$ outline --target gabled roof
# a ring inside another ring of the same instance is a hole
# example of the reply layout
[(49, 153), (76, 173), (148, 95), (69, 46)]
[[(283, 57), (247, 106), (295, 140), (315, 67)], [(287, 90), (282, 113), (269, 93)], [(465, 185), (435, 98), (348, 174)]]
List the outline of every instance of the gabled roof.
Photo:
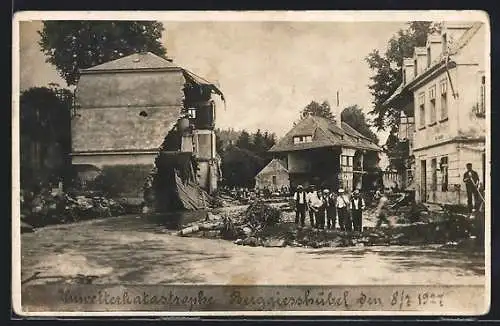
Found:
[(201, 85), (208, 86), (217, 94), (224, 97), (222, 91), (213, 83), (199, 76), (188, 70), (173, 63), (168, 60), (150, 52), (143, 53), (135, 53), (115, 60), (109, 61), (80, 71), (83, 73), (107, 72), (118, 71), (141, 70), (161, 69), (162, 70), (173, 70), (182, 71), (186, 79), (196, 84)]
[(279, 159), (273, 159), (261, 170), (259, 172), (256, 176), (256, 177), (262, 174), (269, 172), (283, 171), (288, 173), (288, 171), (287, 169), (282, 163)]
[[(328, 119), (316, 116), (309, 116), (298, 122), (282, 139), (269, 150), (271, 152), (285, 152), (327, 147), (346, 147), (370, 150), (375, 151), (381, 151), (380, 147), (366, 137), (361, 134), (348, 124), (342, 121), (341, 128), (334, 122)], [(295, 144), (293, 140), (295, 136), (307, 136), (312, 135), (312, 142)]]
[[(432, 65), (425, 70), (410, 81), (405, 85), (401, 84), (387, 100), (383, 104), (383, 106), (386, 106), (402, 95), (406, 94), (405, 92), (409, 85), (413, 85), (420, 81), (426, 76), (428, 76), (430, 72), (435, 71), (442, 67), (447, 66), (445, 53), (443, 54), (433, 62)], [(475, 22), (463, 33), (457, 41), (448, 51), (448, 55), (451, 56), (457, 55), (460, 51), (463, 48), (470, 42), (473, 37), (479, 30), (483, 24), (482, 22)], [(415, 51), (420, 48), (415, 47)]]
[(182, 68), (165, 59), (150, 52), (144, 53), (136, 53), (114, 60), (110, 61), (82, 70), (83, 72), (87, 71), (91, 72), (95, 71), (118, 70), (127, 70), (150, 69), (166, 69), (170, 68), (175, 69), (180, 69)]
[(449, 51), (449, 54), (452, 55), (458, 54), (460, 50), (470, 42), (472, 38), (482, 26), (484, 24), (481, 22), (476, 22), (472, 24), (472, 25), (469, 29), (464, 32), (458, 40)]

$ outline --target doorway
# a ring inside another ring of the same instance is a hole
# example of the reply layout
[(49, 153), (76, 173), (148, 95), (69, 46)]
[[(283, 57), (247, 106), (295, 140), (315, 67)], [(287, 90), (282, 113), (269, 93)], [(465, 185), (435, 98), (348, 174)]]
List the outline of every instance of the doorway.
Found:
[(420, 194), (421, 200), (422, 202), (426, 202), (427, 198), (427, 178), (426, 171), (427, 173), (426, 166), (426, 160), (421, 160), (421, 170), (420, 168), (421, 174), (421, 183)]

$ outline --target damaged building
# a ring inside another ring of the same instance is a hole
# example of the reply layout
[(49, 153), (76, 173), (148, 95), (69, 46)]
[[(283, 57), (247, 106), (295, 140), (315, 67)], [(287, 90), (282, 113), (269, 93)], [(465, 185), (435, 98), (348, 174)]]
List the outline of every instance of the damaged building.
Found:
[(72, 162), (80, 176), (89, 175), (88, 171), (93, 170), (105, 175), (113, 175), (116, 180), (105, 179), (116, 184), (116, 196), (132, 202), (143, 201), (145, 188), (153, 196), (160, 209), (179, 208), (195, 208), (201, 205), (199, 197), (214, 192), (220, 177), (220, 160), (217, 154), (214, 130), (216, 106), (213, 95), (217, 94), (224, 101), (223, 94), (214, 84), (175, 64), (170, 60), (149, 52), (134, 54), (83, 70), (75, 92), (75, 105), (72, 115)]
[(307, 185), (311, 184), (328, 186), (334, 189), (341, 187), (349, 191), (359, 188), (366, 189), (370, 188), (376, 180), (377, 176), (378, 153), (382, 150), (377, 144), (361, 134), (348, 124), (337, 119), (333, 121), (322, 117), (309, 115), (301, 120), (277, 143), (269, 151), (282, 161), (289, 174), (290, 187), (295, 188), (298, 184)]
[(437, 203), (466, 204), (466, 191), (462, 179), (467, 163), (472, 163), (484, 186), (486, 166), (485, 138), (486, 132), (487, 82), (485, 73), (487, 56), (484, 46), (487, 35), (484, 23), (448, 22), (442, 24), (440, 33), (428, 34), (426, 47), (415, 47), (413, 57), (404, 59), (402, 70), (402, 83), (384, 104), (387, 108), (403, 112), (399, 128), (399, 140), (408, 143), (409, 150), (407, 154), (405, 168), (399, 171), (405, 186), (413, 185), (417, 201)]

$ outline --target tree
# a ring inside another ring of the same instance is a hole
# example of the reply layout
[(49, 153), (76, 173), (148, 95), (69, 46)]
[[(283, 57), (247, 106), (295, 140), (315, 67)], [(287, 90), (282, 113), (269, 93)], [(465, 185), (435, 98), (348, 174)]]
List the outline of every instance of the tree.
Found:
[(75, 85), (79, 78), (79, 69), (84, 69), (134, 53), (144, 51), (149, 51), (163, 57), (167, 53), (160, 41), (164, 28), (161, 23), (152, 21), (45, 21), (39, 34), (41, 38), (39, 44), (43, 52), (47, 57), (46, 61), (56, 66), (58, 72), (68, 85)]
[(334, 117), (333, 113), (331, 112), (331, 108), (329, 103), (326, 101), (320, 104), (317, 102), (313, 100), (301, 111), (301, 119), (302, 119), (310, 115), (322, 117), (329, 119), (333, 119)]
[(265, 146), (266, 150), (268, 150), (275, 145), (276, 140), (276, 136), (274, 133), (270, 133), (266, 131), (264, 134), (264, 138)]
[(266, 152), (267, 150), (265, 141), (264, 136), (259, 128), (253, 136), (253, 151), (258, 154), (260, 154)]
[(245, 130), (243, 130), (238, 138), (236, 142), (236, 146), (242, 149), (247, 149), (248, 151), (251, 147), (250, 134)]
[(342, 121), (347, 123), (356, 130), (363, 135), (371, 140), (376, 143), (379, 141), (377, 136), (370, 128), (370, 126), (366, 120), (365, 116), (362, 110), (357, 105), (353, 105), (344, 109), (341, 114)]
[(413, 56), (414, 47), (424, 46), (426, 42), (427, 34), (439, 30), (439, 25), (431, 22), (420, 21), (416, 22), (410, 22), (405, 30), (401, 29), (389, 40), (387, 51), (382, 55), (376, 48), (365, 58), (369, 66), (375, 73), (371, 78), (372, 83), (369, 86), (373, 100), (373, 110), (369, 113), (375, 116), (374, 121), (374, 126), (379, 130), (385, 130), (394, 127), (399, 121), (399, 110), (396, 108), (388, 108), (381, 106), (390, 96), (402, 82), (402, 68), (403, 58)]
[(41, 179), (38, 181), (45, 181), (52, 176), (59, 178), (63, 178), (67, 176), (70, 161), (69, 154), (71, 150), (71, 111), (73, 96), (70, 90), (60, 88), (55, 84), (51, 84), (50, 87), (36, 87), (23, 91), (20, 96), (20, 124), (21, 182), (23, 187), (30, 187), (30, 183), (35, 182), (34, 178)]
[(231, 187), (235, 186), (240, 187), (253, 187), (255, 182), (254, 179), (255, 175), (267, 164), (265, 160), (251, 151), (246, 149), (240, 148), (236, 146), (231, 146), (225, 150), (222, 156), (222, 173), (224, 180), (224, 184)]

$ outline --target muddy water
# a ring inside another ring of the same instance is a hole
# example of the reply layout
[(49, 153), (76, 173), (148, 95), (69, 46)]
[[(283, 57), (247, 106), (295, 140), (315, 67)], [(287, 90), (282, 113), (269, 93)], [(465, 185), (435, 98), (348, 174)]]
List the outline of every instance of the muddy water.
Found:
[[(168, 230), (158, 221), (132, 216), (119, 217), (45, 228), (32, 233), (22, 235), (22, 280), (39, 271), (41, 276), (72, 276), (79, 274), (100, 276), (93, 283), (163, 284), (172, 283), (246, 284), (434, 284), (484, 284), (484, 255), (467, 253), (431, 246), (406, 247), (324, 248), (319, 249), (301, 248), (267, 248), (238, 246), (228, 241), (208, 239), (178, 237)], [(40, 279), (37, 283), (48, 281)]]

